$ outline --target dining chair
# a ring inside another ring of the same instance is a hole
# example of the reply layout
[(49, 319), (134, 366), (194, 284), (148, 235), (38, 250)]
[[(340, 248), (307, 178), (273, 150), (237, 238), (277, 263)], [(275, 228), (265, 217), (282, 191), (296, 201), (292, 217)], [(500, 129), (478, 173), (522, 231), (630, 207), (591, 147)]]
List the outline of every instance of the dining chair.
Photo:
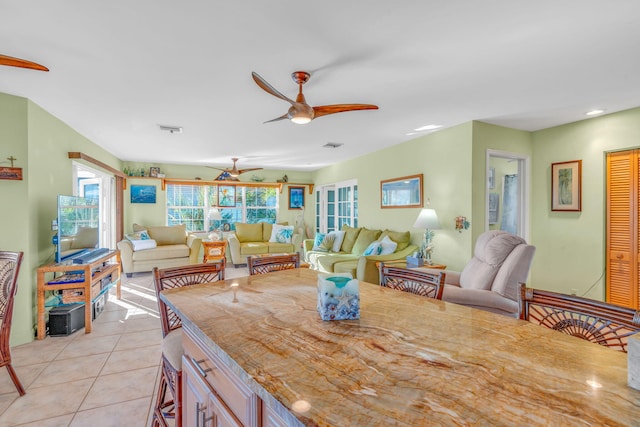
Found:
[(10, 343), (10, 336), (15, 293), (17, 292), (17, 280), (23, 256), (23, 252), (18, 252), (0, 251), (0, 356), (0, 367), (5, 366), (20, 396), (25, 395), (25, 391), (12, 366)]
[(379, 267), (380, 273), (380, 285), (386, 287), (436, 299), (442, 299), (443, 292), (446, 273), (442, 272), (428, 271), (417, 268), (409, 268), (397, 267), (381, 263)]
[(570, 335), (621, 351), (626, 353), (628, 337), (640, 331), (640, 311), (625, 307), (586, 298), (530, 288), (524, 284), (520, 284), (520, 319), (528, 321)]
[[(152, 423), (153, 427), (174, 425), (180, 427), (182, 423), (182, 406), (181, 402), (182, 390), (181, 384), (183, 351), (182, 344), (182, 319), (160, 299), (160, 292), (164, 290), (173, 289), (187, 286), (224, 280), (224, 263), (205, 263), (160, 269), (157, 267), (153, 267), (153, 277), (161, 322), (163, 338), (162, 345), (161, 373), (157, 390)], [(171, 418), (175, 418), (175, 424), (170, 424), (167, 420)]]
[(300, 258), (299, 253), (291, 253), (289, 254), (278, 254), (260, 255), (248, 256), (247, 259), (248, 270), (250, 275), (264, 274), (270, 272), (298, 268), (300, 267)]

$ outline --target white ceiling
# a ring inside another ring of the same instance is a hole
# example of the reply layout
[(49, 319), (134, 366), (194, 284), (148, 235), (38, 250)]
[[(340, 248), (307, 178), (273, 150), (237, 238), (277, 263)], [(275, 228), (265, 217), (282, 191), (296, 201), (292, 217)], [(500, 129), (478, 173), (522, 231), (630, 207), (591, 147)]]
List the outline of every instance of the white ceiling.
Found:
[[(586, 111), (600, 107), (608, 113), (640, 106), (640, 0), (539, 0), (530, 2), (507, 0), (404, 0), (327, 0), (320, 2), (281, 1), (145, 0), (0, 0), (0, 54), (28, 59), (50, 67), (50, 73), (0, 66), (0, 91), (28, 98), (124, 161), (230, 166), (230, 157), (240, 157), (239, 168), (260, 167), (275, 169), (310, 170), (415, 138), (406, 134), (422, 125), (437, 124), (447, 128), (473, 119), (524, 130), (535, 130), (584, 119)], [(309, 104), (376, 103), (380, 110), (349, 112), (319, 118), (307, 125), (296, 125), (286, 120), (267, 124), (262, 123), (287, 112), (289, 104), (261, 90), (250, 77), (254, 70), (281, 92), (293, 99), (298, 91), (289, 74), (299, 69), (313, 74), (303, 89)], [(182, 135), (160, 131), (158, 125), (183, 126)], [(345, 144), (339, 149), (322, 148), (328, 141)]]

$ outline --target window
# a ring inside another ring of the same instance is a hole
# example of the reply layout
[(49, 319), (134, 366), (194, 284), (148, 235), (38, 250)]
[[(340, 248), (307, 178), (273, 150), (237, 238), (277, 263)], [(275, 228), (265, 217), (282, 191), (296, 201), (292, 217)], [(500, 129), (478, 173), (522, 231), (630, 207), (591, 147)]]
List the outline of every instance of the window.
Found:
[[(167, 225), (185, 224), (188, 231), (210, 231), (221, 227), (233, 231), (235, 222), (257, 223), (262, 222), (276, 223), (278, 208), (278, 188), (265, 186), (217, 185), (191, 185), (167, 183)], [(222, 216), (222, 221), (216, 222), (208, 217), (213, 208), (217, 208)]]
[(346, 224), (353, 227), (358, 227), (358, 202), (357, 181), (352, 180), (339, 183), (319, 187), (316, 191), (316, 231), (321, 232), (328, 232), (341, 229), (342, 225)]

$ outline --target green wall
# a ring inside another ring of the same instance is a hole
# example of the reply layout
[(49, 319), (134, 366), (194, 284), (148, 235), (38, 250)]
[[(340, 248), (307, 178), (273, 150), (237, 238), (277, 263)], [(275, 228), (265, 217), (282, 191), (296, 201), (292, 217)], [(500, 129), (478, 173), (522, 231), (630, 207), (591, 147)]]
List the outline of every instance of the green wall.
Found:
[[(539, 131), (533, 133), (533, 182), (532, 205), (532, 241), (536, 245), (535, 266), (532, 275), (532, 282), (536, 287), (570, 293), (573, 288), (581, 295), (596, 299), (604, 299), (604, 285), (606, 237), (605, 232), (606, 218), (605, 187), (606, 173), (605, 152), (640, 147), (640, 108), (625, 111)], [(551, 163), (582, 159), (582, 212), (552, 212), (550, 207)]]
[(315, 172), (314, 179), (316, 186), (354, 179), (358, 180), (359, 225), (369, 228), (386, 228), (402, 231), (409, 230), (412, 234), (412, 242), (420, 246), (424, 230), (414, 229), (413, 225), (420, 211), (419, 208), (380, 209), (380, 181), (420, 173), (424, 174), (424, 201), (430, 200), (430, 207), (436, 210), (442, 229), (435, 231), (433, 261), (447, 264), (448, 268), (461, 269), (471, 256), (471, 230), (466, 230), (460, 233), (455, 230), (455, 217), (462, 215), (470, 219), (473, 228), (472, 207), (472, 137), (473, 123), (469, 122), (461, 125), (430, 134), (360, 157), (338, 163)]
[(19, 159), (14, 166), (23, 168), (23, 181), (0, 181), (0, 194), (4, 205), (12, 208), (0, 210), (0, 247), (4, 250), (21, 251), (25, 253), (19, 277), (18, 292), (15, 303), (11, 339), (12, 346), (33, 340), (36, 319), (35, 298), (37, 266), (54, 261), (54, 247), (50, 240), (55, 233), (51, 229), (51, 221), (57, 217), (57, 194), (72, 194), (72, 161), (66, 154), (70, 151), (80, 151), (100, 160), (113, 167), (120, 168), (120, 161), (32, 102), (23, 98), (0, 93), (0, 159), (12, 155)]

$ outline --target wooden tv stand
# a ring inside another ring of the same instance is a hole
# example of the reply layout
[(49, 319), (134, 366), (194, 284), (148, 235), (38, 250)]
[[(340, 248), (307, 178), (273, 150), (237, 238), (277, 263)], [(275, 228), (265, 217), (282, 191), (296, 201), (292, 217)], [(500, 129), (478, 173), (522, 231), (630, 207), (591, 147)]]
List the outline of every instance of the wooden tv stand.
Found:
[[(70, 262), (43, 265), (37, 269), (37, 339), (42, 341), (46, 336), (45, 307), (45, 295), (47, 291), (79, 289), (83, 292), (82, 301), (85, 305), (85, 333), (90, 333), (92, 329), (92, 286), (97, 285), (99, 290), (102, 279), (111, 275), (111, 282), (110, 287), (115, 284), (117, 290), (116, 295), (119, 300), (121, 296), (121, 259), (119, 250), (114, 250), (89, 263), (83, 264), (74, 264)], [(47, 274), (72, 272), (75, 271), (83, 271), (85, 281), (69, 283), (48, 283), (55, 278), (45, 279)]]

